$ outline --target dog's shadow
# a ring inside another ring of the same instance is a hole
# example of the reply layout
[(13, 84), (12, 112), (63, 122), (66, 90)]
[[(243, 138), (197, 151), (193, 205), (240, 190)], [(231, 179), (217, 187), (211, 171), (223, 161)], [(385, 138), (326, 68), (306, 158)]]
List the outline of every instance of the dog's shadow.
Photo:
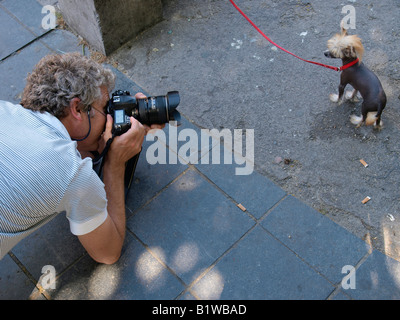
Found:
[(319, 109), (324, 110), (314, 115), (311, 128), (309, 132), (309, 140), (316, 140), (318, 139), (326, 141), (335, 139), (348, 138), (350, 137), (364, 141), (376, 136), (381, 131), (371, 126), (366, 126), (364, 125), (358, 128), (350, 122), (350, 115), (359, 115), (361, 111), (362, 100), (355, 102), (346, 99), (342, 104), (339, 105), (327, 99), (324, 102), (324, 106)]

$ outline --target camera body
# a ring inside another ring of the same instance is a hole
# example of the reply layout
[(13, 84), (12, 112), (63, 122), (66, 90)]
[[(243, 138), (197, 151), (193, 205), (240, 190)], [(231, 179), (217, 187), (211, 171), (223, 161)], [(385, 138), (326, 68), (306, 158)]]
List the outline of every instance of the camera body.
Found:
[(113, 133), (120, 135), (128, 131), (131, 125), (130, 117), (133, 117), (141, 123), (150, 126), (153, 124), (164, 124), (170, 121), (177, 121), (179, 125), (181, 117), (180, 114), (176, 109), (180, 102), (179, 91), (173, 91), (169, 92), (164, 96), (157, 96), (140, 99), (137, 99), (127, 91), (117, 90), (112, 94), (112, 98), (108, 101), (107, 113), (113, 117)]

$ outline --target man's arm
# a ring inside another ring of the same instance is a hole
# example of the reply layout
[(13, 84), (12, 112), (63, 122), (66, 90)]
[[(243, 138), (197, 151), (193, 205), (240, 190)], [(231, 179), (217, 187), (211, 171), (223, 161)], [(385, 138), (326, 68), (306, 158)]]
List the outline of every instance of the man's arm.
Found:
[[(103, 180), (108, 201), (107, 206), (108, 216), (103, 224), (93, 231), (87, 234), (79, 236), (79, 240), (92, 258), (98, 262), (108, 264), (113, 264), (119, 259), (125, 236), (125, 210), (124, 185), (125, 163), (140, 151), (146, 132), (146, 128), (133, 118), (131, 118), (131, 128), (124, 134), (114, 139), (106, 156), (103, 172)], [(106, 132), (111, 132), (112, 122), (112, 118), (109, 114), (106, 126)]]
[(93, 259), (100, 263), (109, 264), (113, 264), (119, 259), (125, 236), (125, 214), (124, 191), (124, 170), (120, 168), (114, 168), (107, 164), (106, 161), (103, 171), (103, 179), (107, 196), (107, 209), (108, 215), (104, 223), (90, 233), (78, 237), (82, 245)]

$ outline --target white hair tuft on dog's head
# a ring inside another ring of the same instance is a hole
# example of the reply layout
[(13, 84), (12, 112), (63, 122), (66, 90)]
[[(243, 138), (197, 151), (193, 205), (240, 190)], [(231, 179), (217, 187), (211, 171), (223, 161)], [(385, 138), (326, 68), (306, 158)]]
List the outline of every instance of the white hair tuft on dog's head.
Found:
[(347, 58), (352, 58), (356, 59), (357, 58), (361, 61), (363, 56), (364, 50), (361, 40), (357, 35), (348, 35), (344, 32), (341, 34), (337, 34), (329, 40), (327, 44), (330, 54), (334, 57), (342, 59)]

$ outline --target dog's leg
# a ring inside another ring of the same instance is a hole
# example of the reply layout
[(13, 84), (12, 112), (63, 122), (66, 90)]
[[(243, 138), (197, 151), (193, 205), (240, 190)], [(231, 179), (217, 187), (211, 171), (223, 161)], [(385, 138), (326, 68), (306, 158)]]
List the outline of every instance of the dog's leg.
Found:
[[(364, 110), (366, 109), (363, 105), (362, 107), (362, 121), (355, 127), (358, 128), (362, 126), (360, 125), (364, 124), (362, 123), (367, 124), (368, 112)], [(370, 117), (369, 119), (371, 119)]]
[(355, 125), (356, 125), (356, 128), (362, 127), (360, 126), (364, 123), (365, 123), (366, 120), (368, 115), (368, 112), (365, 111), (366, 109), (364, 105), (364, 103), (361, 109), (362, 111), (362, 116), (351, 115), (350, 117), (350, 121)]
[(341, 105), (343, 103), (344, 99), (343, 100), (344, 96), (344, 90), (346, 85), (341, 85), (343, 84), (339, 85), (339, 90), (338, 101), (338, 105)]
[(330, 100), (333, 102), (338, 103), (338, 105), (341, 105), (343, 102), (344, 90), (345, 86), (341, 85), (339, 87), (339, 94), (330, 94)]
[(330, 101), (334, 102), (335, 103), (339, 102), (338, 101), (338, 94), (333, 94), (333, 93), (329, 95)]
[(358, 92), (355, 88), (353, 91), (346, 91), (345, 96), (346, 100), (350, 100), (352, 102), (358, 102), (359, 100), (357, 96)]
[(383, 122), (381, 119), (381, 115), (386, 105), (386, 96), (383, 92), (383, 98), (382, 96), (381, 101), (378, 107), (378, 111), (376, 115), (375, 129), (376, 127), (379, 131), (380, 130), (383, 128)]
[(375, 123), (374, 127), (378, 130), (381, 130), (383, 127), (383, 121), (382, 121), (380, 116), (378, 116)]

